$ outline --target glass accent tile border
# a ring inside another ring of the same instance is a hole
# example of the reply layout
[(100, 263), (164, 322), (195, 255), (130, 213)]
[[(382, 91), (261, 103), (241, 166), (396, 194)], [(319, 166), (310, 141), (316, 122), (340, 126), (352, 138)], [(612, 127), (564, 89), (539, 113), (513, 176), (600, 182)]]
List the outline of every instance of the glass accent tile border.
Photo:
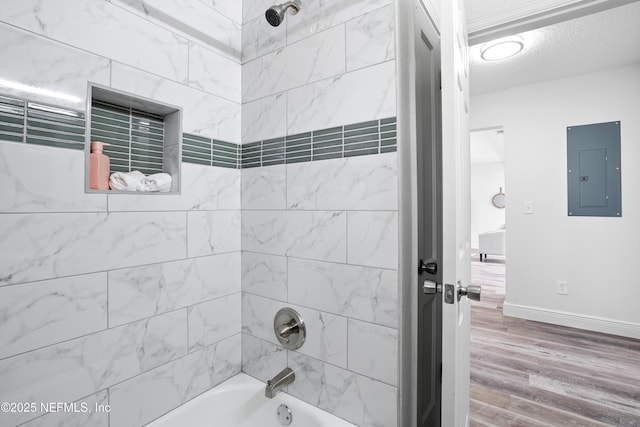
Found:
[[(91, 119), (91, 139), (111, 143), (112, 147), (105, 147), (105, 153), (110, 157), (111, 171), (122, 171), (139, 170), (146, 174), (162, 172), (162, 159), (164, 125), (158, 116), (94, 100), (92, 104)], [(84, 150), (86, 122), (84, 112), (77, 111), (31, 102), (27, 100), (0, 95), (0, 140), (14, 142), (35, 144), (61, 148)], [(192, 163), (230, 168), (239, 168), (240, 146), (234, 143), (184, 133), (182, 161)]]
[(397, 151), (396, 117), (388, 118), (341, 126), (245, 144), (241, 146), (240, 164), (242, 169), (264, 166), (305, 162), (347, 157), (377, 154)]
[(84, 146), (85, 136), (85, 113), (42, 104), (25, 100), (0, 96), (0, 139), (8, 141), (82, 150)]
[[(396, 117), (391, 117), (254, 142), (242, 145), (183, 132), (182, 162), (236, 169), (314, 161), (329, 159), (386, 153), (397, 151)], [(94, 100), (91, 112), (91, 138), (113, 144), (104, 151), (110, 158), (112, 171), (122, 171), (139, 170), (146, 174), (161, 172), (164, 125), (159, 117)], [(0, 140), (80, 150), (84, 150), (86, 122), (84, 113), (0, 95)]]
[(240, 152), (240, 145), (233, 143), (191, 134), (184, 133), (182, 147), (182, 162), (200, 164), (210, 166), (216, 166), (235, 169), (239, 168), (238, 160)]
[(126, 172), (137, 170), (147, 175), (163, 172), (164, 121), (162, 117), (130, 108), (119, 106), (96, 100), (92, 100), (91, 113), (91, 140), (104, 142), (112, 145), (104, 147), (104, 153), (109, 156), (111, 172)]
[(4, 140), (16, 142), (23, 142), (25, 138), (25, 115), (26, 107), (24, 101), (0, 96), (0, 138)]

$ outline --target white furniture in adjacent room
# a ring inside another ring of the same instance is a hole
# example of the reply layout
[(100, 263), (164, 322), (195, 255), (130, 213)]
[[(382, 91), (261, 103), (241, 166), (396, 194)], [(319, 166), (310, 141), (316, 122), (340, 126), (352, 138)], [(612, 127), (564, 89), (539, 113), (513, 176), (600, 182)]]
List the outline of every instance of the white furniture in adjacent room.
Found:
[(506, 230), (502, 228), (499, 229), (479, 234), (479, 250), (480, 260), (482, 263), (483, 257), (486, 261), (487, 255), (505, 255), (505, 236)]

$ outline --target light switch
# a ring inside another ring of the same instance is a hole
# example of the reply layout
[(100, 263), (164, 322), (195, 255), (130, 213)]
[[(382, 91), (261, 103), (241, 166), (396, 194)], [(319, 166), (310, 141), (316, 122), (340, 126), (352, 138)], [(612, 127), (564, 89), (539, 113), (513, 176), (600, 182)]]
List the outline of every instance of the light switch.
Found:
[(525, 201), (524, 204), (524, 213), (527, 214), (533, 214), (534, 212), (534, 205), (533, 201)]

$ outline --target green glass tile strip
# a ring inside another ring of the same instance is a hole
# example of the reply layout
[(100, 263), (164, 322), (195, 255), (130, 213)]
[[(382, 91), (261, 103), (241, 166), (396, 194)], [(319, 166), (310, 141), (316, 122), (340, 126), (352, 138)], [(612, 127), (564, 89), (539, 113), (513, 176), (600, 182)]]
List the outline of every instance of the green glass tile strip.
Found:
[(393, 152), (397, 151), (397, 132), (396, 117), (381, 119), (380, 122), (380, 153), (384, 153)]
[(182, 157), (183, 162), (199, 164), (211, 166), (212, 164), (212, 143), (211, 139), (191, 134), (185, 133), (183, 134)]
[(355, 150), (347, 152), (345, 152), (344, 157), (350, 157), (367, 155), (371, 155), (378, 154), (379, 152), (378, 148), (370, 148), (372, 149), (367, 149)]
[(130, 128), (131, 140), (131, 169), (140, 171), (146, 174), (162, 173), (164, 169), (163, 161), (164, 141), (164, 122), (162, 117), (157, 116), (134, 110), (131, 113), (131, 123)]
[(285, 136), (285, 164), (311, 161), (312, 147), (312, 132), (298, 134)]
[(379, 154), (380, 136), (380, 124), (378, 120), (366, 122), (345, 126), (344, 135), (343, 148), (345, 157), (375, 154)]
[(182, 162), (189, 163), (198, 164), (207, 166), (211, 166), (211, 160), (207, 160), (199, 158), (193, 158), (184, 156), (184, 152), (183, 155)]
[(212, 140), (213, 152), (213, 165), (216, 166), (230, 168), (239, 168), (239, 160), (240, 146), (236, 144), (214, 139)]
[(214, 148), (222, 150), (228, 150), (226, 151), (237, 153), (238, 147), (239, 145), (234, 143), (222, 141), (221, 140), (213, 139), (213, 144)]
[(104, 147), (104, 152), (110, 159), (110, 166), (111, 172), (128, 172), (132, 170), (131, 165), (130, 120), (129, 110), (122, 107), (94, 100), (93, 99), (91, 111), (91, 123), (90, 140), (104, 142), (111, 145)]
[[(341, 158), (392, 152), (397, 151), (397, 138), (396, 117), (381, 119), (329, 128), (241, 145), (190, 134), (183, 133), (182, 162), (229, 168), (245, 168)], [(163, 168), (163, 151), (164, 125), (162, 117), (94, 100), (91, 111), (91, 139), (113, 144), (105, 149), (111, 160), (112, 170), (128, 171), (136, 169), (148, 174), (161, 172)], [(83, 113), (7, 97), (0, 95), (0, 139), (64, 148), (83, 149), (86, 122)]]
[(362, 122), (349, 125), (345, 125), (344, 128), (345, 132), (351, 131), (352, 130), (356, 130), (365, 128), (376, 127), (380, 124), (378, 120), (371, 120), (373, 121)]
[(143, 173), (150, 174), (163, 172), (164, 168), (164, 146), (164, 126), (163, 117), (99, 101), (93, 99), (91, 111), (91, 140), (98, 140), (112, 145), (105, 147), (105, 152), (110, 158), (112, 171), (125, 171), (138, 170)]
[(344, 140), (345, 152), (350, 146), (366, 142), (372, 142), (377, 145), (379, 141), (379, 137), (377, 133), (376, 134), (355, 136), (350, 138), (345, 138)]
[(182, 158), (182, 162), (237, 169), (239, 167), (240, 151), (240, 145), (224, 141), (213, 139), (191, 134), (183, 133)]
[(324, 129), (246, 144), (242, 148), (239, 166), (243, 168), (314, 161), (393, 152), (397, 151), (396, 117), (386, 118)]
[(5, 140), (15, 142), (23, 142), (25, 137), (24, 133), (25, 117), (25, 102), (22, 100), (0, 96), (0, 140)]
[(232, 169), (237, 169), (237, 163), (235, 162), (231, 163), (219, 160), (214, 160), (212, 166), (227, 168)]
[(81, 112), (31, 102), (27, 102), (26, 142), (31, 144), (44, 145), (61, 148), (67, 148), (80, 150), (84, 150), (85, 136), (85, 114)]
[(312, 160), (323, 160), (335, 158), (339, 158), (343, 156), (343, 144), (344, 130), (342, 126), (315, 131), (313, 132), (312, 147)]
[(23, 116), (25, 109), (25, 101), (20, 99), (12, 98), (10, 97), (0, 96), (0, 112), (3, 112)]
[(283, 164), (285, 163), (285, 138), (276, 138), (274, 139), (266, 140), (262, 142), (262, 166), (269, 166)]
[(396, 118), (394, 117), (380, 120), (380, 152), (382, 153), (393, 152), (397, 151), (397, 129)]
[(242, 168), (246, 168), (261, 167), (262, 142), (255, 142), (253, 143), (245, 144), (240, 147), (241, 153), (240, 160)]
[(314, 154), (313, 159), (314, 161), (341, 158), (343, 157), (342, 153), (328, 153), (326, 154)]

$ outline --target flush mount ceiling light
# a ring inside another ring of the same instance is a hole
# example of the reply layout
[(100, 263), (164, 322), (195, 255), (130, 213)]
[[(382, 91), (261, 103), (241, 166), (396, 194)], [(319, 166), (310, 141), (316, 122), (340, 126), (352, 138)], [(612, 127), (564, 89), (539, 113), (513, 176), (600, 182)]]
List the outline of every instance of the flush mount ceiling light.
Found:
[(513, 56), (522, 51), (524, 44), (522, 37), (518, 36), (510, 36), (485, 43), (480, 49), (482, 59), (486, 61), (499, 61)]

